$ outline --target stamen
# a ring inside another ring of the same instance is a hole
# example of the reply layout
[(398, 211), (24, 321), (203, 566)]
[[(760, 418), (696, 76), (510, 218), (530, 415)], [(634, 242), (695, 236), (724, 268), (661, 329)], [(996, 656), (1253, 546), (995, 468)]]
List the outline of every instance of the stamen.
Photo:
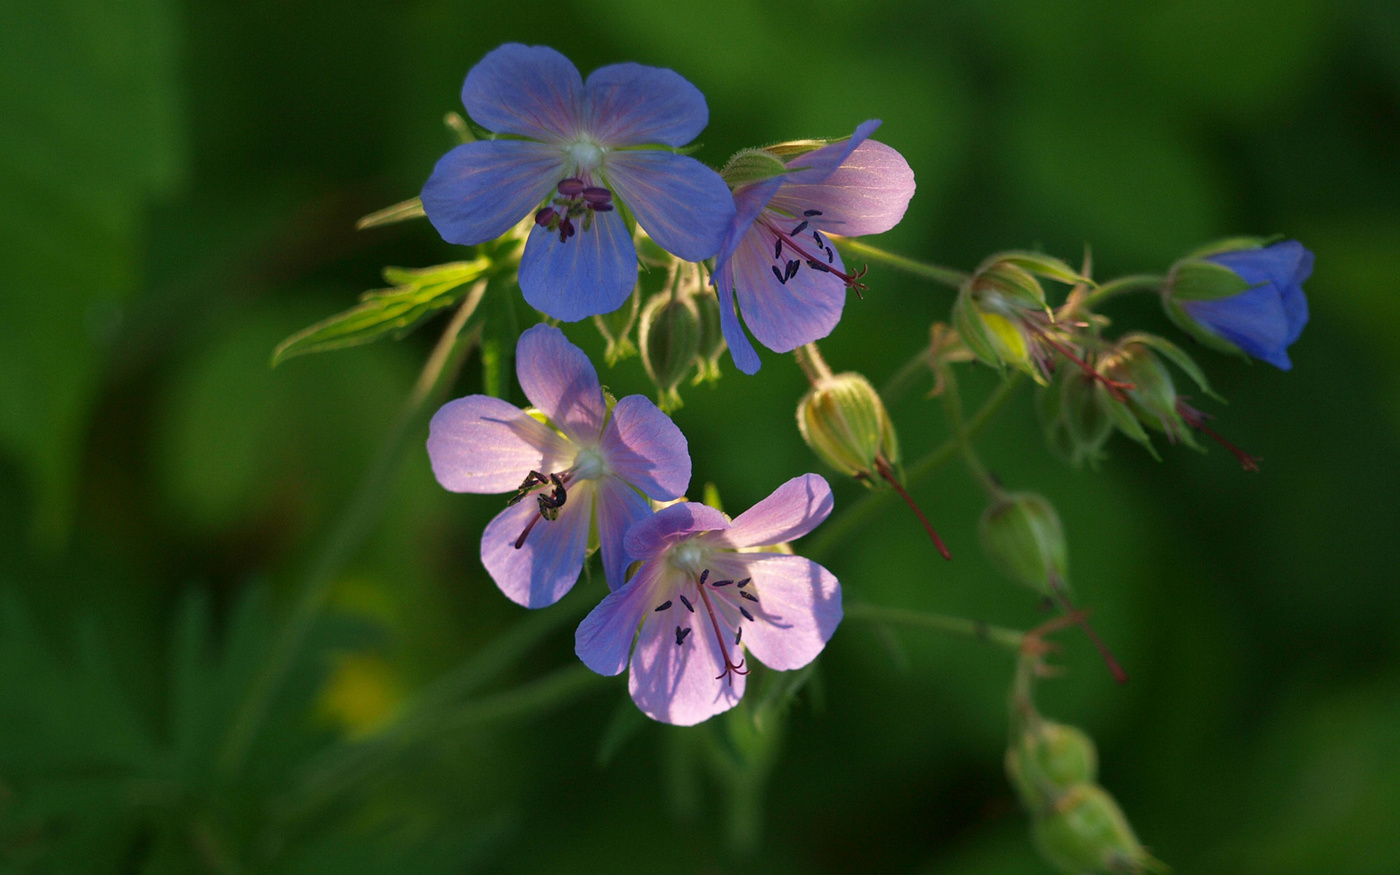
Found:
[[(817, 257), (808, 252), (788, 235), (767, 220), (762, 220), (764, 225), (778, 238), (780, 243), (786, 244), (793, 252), (810, 265), (818, 261)], [(859, 296), (869, 288), (860, 281), (869, 268), (863, 267), (858, 271), (851, 273), (844, 273), (833, 268), (827, 268), (826, 271), (838, 277)], [(805, 229), (806, 221), (794, 230), (794, 235)], [(779, 282), (786, 282), (775, 266), (774, 274), (779, 277)], [(834, 263), (834, 251), (828, 255), (828, 264)], [(821, 215), (818, 210), (815, 215)]]
[(563, 180), (558, 184), (557, 189), (560, 194), (568, 198), (574, 198), (585, 192), (585, 185), (581, 179), (575, 177), (571, 177)]
[(805, 231), (808, 226), (809, 222), (805, 220), (801, 222), (790, 232), (792, 236), (796, 236)]
[(735, 645), (739, 645), (741, 641), (742, 635), (742, 625), (736, 628), (734, 641)]
[(682, 594), (678, 596), (679, 599), (687, 610), (693, 613), (695, 610), (691, 602)]
[(598, 206), (611, 203), (612, 197), (612, 193), (608, 188), (594, 186), (585, 188), (581, 192), (584, 199), (588, 204), (596, 209)]
[(697, 585), (703, 586), (708, 578), (709, 574), (709, 569), (703, 569), (697, 581)]
[(742, 606), (738, 606), (741, 613), (744, 617), (750, 621), (754, 621), (754, 617), (747, 609)]
[(758, 599), (752, 592), (740, 590), (738, 593), (741, 597), (745, 599), (757, 603)]
[(668, 609), (672, 606), (673, 602), (671, 600), (667, 600), (659, 605), (653, 610), (656, 612), (661, 612)]
[(782, 247), (782, 241), (779, 239), (775, 239), (774, 255), (774, 259), (777, 259), (781, 257)]
[(787, 263), (785, 273), (785, 279), (791, 279), (797, 272), (800, 267), (800, 262), (797, 260), (792, 260)]
[[(745, 666), (745, 659), (741, 658), (739, 663), (732, 662), (727, 648), (713, 607), (710, 601), (709, 596), (703, 586), (697, 586), (697, 590), (706, 608), (717, 643), (725, 662), (725, 668), (716, 679), (725, 679), (732, 686), (732, 674), (746, 675), (749, 671)], [(702, 573), (701, 578), (702, 582), (708, 574), (708, 568)]]
[(735, 582), (731, 579), (725, 579), (727, 580), (715, 581), (710, 584), (712, 588), (718, 588), (730, 585)]
[(688, 627), (676, 626), (676, 643), (679, 647), (692, 630)]
[(787, 278), (783, 272), (780, 272), (777, 266), (771, 266), (771, 269), (774, 275), (781, 284), (786, 284)]
[(804, 211), (803, 215), (808, 218), (822, 215), (822, 211), (813, 209), (809, 209)]
[(544, 227), (548, 227), (557, 217), (557, 211), (552, 207), (547, 206), (536, 213), (534, 222), (538, 225)]
[(825, 244), (823, 239), (819, 231), (813, 230), (812, 235), (814, 240), (819, 247), (825, 248)]
[(514, 549), (521, 549), (533, 528), (543, 517), (539, 515), (533, 515), (525, 528), (514, 543)]
[(568, 218), (564, 218), (560, 223), (559, 228), (559, 238), (561, 243), (565, 242), (576, 233), (573, 224)]
[(745, 578), (740, 580), (736, 584), (737, 588), (742, 589), (747, 586), (750, 582), (752, 578)]

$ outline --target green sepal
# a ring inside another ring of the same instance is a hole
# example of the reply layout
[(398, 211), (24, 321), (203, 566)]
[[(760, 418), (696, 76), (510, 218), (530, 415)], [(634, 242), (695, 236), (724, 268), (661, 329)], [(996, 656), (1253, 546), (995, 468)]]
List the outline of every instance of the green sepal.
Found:
[(1250, 361), (1249, 357), (1242, 349), (1196, 322), (1177, 301), (1163, 295), (1162, 302), (1164, 313), (1178, 328), (1209, 349), (1223, 354), (1236, 356), (1246, 361)]
[(1153, 445), (1150, 437), (1140, 421), (1127, 404), (1116, 401), (1101, 384), (1095, 383), (1094, 392), (1101, 406), (1107, 413), (1111, 423), (1127, 436), (1142, 445), (1154, 459), (1160, 462), (1161, 458)]
[(1186, 260), (1175, 265), (1169, 277), (1166, 287), (1166, 295), (1178, 301), (1201, 300), (1213, 300), (1235, 296), (1249, 289), (1253, 286), (1233, 270), (1209, 261), (1197, 260)]
[(356, 230), (363, 230), (387, 225), (416, 218), (426, 217), (426, 213), (420, 198), (414, 197), (374, 212), (360, 218), (355, 224)]
[(975, 305), (970, 301), (969, 287), (965, 285), (954, 302), (952, 313), (954, 326), (966, 347), (982, 362), (1000, 371), (1004, 370), (1003, 362), (997, 353), (987, 332), (986, 326), (976, 311)]
[(1193, 260), (1230, 252), (1252, 250), (1265, 247), (1282, 239), (1284, 235), (1279, 234), (1265, 237), (1251, 236), (1232, 237), (1213, 241), (1187, 254), (1183, 260)]
[(972, 282), (973, 288), (980, 294), (991, 288), (1012, 303), (1025, 308), (1042, 310), (1050, 313), (1043, 288), (1031, 273), (1023, 268), (1009, 261), (997, 261), (986, 265), (975, 273)]
[(744, 149), (732, 156), (719, 173), (731, 189), (777, 177), (789, 172), (787, 167), (776, 155), (761, 149)]
[(1157, 335), (1144, 332), (1131, 332), (1123, 337), (1120, 342), (1124, 345), (1131, 343), (1140, 343), (1168, 359), (1187, 375), (1204, 394), (1222, 403), (1228, 403), (1211, 388), (1204, 373), (1193, 359), (1180, 347)]
[(1083, 284), (1093, 285), (1093, 281), (1072, 268), (1063, 260), (1039, 253), (1024, 251), (1008, 251), (992, 257), (1000, 261), (1007, 262), (1032, 273), (1070, 285)]
[(401, 340), (420, 323), (439, 310), (453, 305), (467, 294), (467, 285), (481, 279), (492, 263), (490, 259), (479, 257), (471, 261), (451, 263), (423, 269), (384, 268), (385, 280), (395, 284), (394, 288), (366, 292), (361, 297), (361, 303), (343, 312), (316, 323), (284, 340), (273, 352), (271, 362), (273, 367), (294, 356), (366, 344), (387, 335)]
[(473, 127), (463, 115), (454, 111), (450, 111), (442, 118), (445, 125), (459, 140), (462, 145), (487, 137), (478, 137), (473, 131)]
[(592, 316), (593, 323), (605, 342), (604, 358), (608, 367), (613, 367), (620, 361), (638, 354), (638, 349), (629, 337), (635, 325), (640, 308), (640, 286), (635, 286), (627, 302), (611, 313)]

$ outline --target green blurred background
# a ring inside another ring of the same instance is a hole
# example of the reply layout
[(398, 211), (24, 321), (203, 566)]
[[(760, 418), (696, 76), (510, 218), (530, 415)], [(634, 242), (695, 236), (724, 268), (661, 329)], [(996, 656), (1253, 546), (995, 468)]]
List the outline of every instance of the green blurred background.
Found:
[[(480, 569), (476, 543), (500, 500), (441, 491), (415, 436), (380, 524), (345, 572), (242, 769), (220, 769), (214, 753), (302, 578), (375, 453), (437, 332), (267, 366), (275, 343), (377, 286), (382, 265), (420, 266), (462, 257), (423, 221), (357, 234), (356, 217), (414, 194), (452, 140), (442, 124), (472, 63), (504, 40), (554, 45), (586, 71), (622, 59), (674, 68), (706, 93), (712, 117), (699, 157), (716, 166), (739, 147), (805, 136), (840, 136), (871, 116), (914, 168), (919, 187), (905, 220), (880, 245), (966, 270), (995, 249), (1037, 247), (1075, 262), (1091, 243), (1098, 277), (1156, 271), (1213, 236), (1284, 233), (1316, 251), (1311, 323), (1292, 351), (1293, 372), (1200, 354), (1229, 407), (1209, 405), (1222, 431), (1264, 460), (1262, 475), (1245, 475), (1227, 453), (1168, 449), (1161, 464), (1120, 438), (1102, 471), (1070, 471), (1048, 457), (1024, 390), (980, 443), (1005, 483), (1049, 495), (1070, 533), (1073, 584), (1133, 678), (1118, 689), (1081, 636), (1064, 635), (1066, 675), (1041, 688), (1045, 713), (1087, 729), (1101, 745), (1103, 777), (1148, 846), (1181, 873), (1400, 872), (1400, 546), (1400, 295), (1400, 6), (1386, 0), (1103, 2), (723, 2), (665, 5), (646, 0), (573, 0), (553, 3), (6, 0), (0, 13), (0, 312), (0, 870), (22, 872), (829, 872), (1046, 873), (1002, 770), (1010, 659), (973, 643), (847, 623), (787, 719), (758, 746), (736, 744), (723, 723), (690, 732), (633, 721), (620, 678), (545, 713), (438, 732), (373, 776), (303, 805), (309, 763), (378, 733), (397, 703), (525, 619)], [(913, 489), (956, 555), (939, 562), (910, 514), (892, 504), (826, 560), (852, 599), (962, 614), (1024, 629), (1040, 621), (1033, 597), (996, 576), (974, 547), (981, 495), (956, 465)], [(819, 464), (798, 440), (792, 414), (805, 382), (790, 358), (766, 353), (762, 372), (687, 391), (676, 420), (691, 442), (696, 486), (713, 480), (731, 512)], [(952, 293), (873, 266), (870, 286), (823, 348), (833, 365), (884, 381), (948, 314)], [(565, 620), (482, 694), (538, 679), (573, 660), (571, 625)], [(907, 457), (919, 457), (947, 434), (938, 406), (913, 391), (892, 410)], [(1149, 299), (1111, 305), (1117, 322), (1171, 333)], [(602, 373), (617, 394), (651, 391), (635, 358)], [(471, 359), (453, 393), (479, 391), (481, 367)], [(586, 322), (568, 332), (592, 353), (602, 346)], [(992, 385), (987, 374), (968, 374), (972, 403)], [(596, 579), (581, 584), (577, 612), (603, 591)], [(838, 507), (861, 496), (858, 484), (836, 482)]]

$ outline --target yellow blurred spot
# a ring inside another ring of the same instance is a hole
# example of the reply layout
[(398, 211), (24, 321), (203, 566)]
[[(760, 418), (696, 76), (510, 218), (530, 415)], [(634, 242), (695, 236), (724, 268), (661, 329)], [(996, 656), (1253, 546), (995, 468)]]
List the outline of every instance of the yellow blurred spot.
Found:
[(321, 718), (341, 728), (352, 737), (372, 734), (385, 723), (403, 697), (395, 672), (383, 658), (374, 655), (355, 653), (342, 653), (335, 656), (335, 665), (318, 701), (317, 712)]

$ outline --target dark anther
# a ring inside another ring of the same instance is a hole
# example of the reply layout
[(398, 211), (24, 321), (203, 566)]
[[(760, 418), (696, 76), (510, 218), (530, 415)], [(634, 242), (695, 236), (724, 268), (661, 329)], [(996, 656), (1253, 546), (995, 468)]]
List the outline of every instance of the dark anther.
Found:
[(821, 273), (826, 273), (830, 272), (826, 265), (813, 260), (808, 260), (807, 265), (814, 270)]
[(517, 503), (521, 500), (533, 490), (536, 485), (546, 485), (549, 481), (547, 477), (539, 472), (532, 470), (527, 475), (517, 489), (516, 494), (507, 501), (507, 506), (511, 506)]
[(757, 597), (750, 592), (741, 590), (739, 593), (740, 596), (750, 601), (756, 602), (758, 601)]
[(823, 214), (820, 210), (810, 209), (804, 211), (803, 215), (809, 218), (815, 216), (819, 216)]
[(812, 235), (814, 240), (819, 247), (825, 247), (824, 241), (819, 231), (813, 230)]
[(547, 228), (551, 222), (557, 217), (557, 211), (552, 207), (546, 207), (536, 212), (535, 219), (536, 224)]
[(747, 586), (750, 582), (751, 578), (745, 578), (738, 581), (736, 585), (740, 590)]
[(590, 205), (595, 207), (601, 204), (611, 203), (612, 198), (612, 194), (609, 189), (602, 187), (587, 187), (582, 190), (582, 196)]
[(790, 279), (795, 276), (800, 266), (800, 262), (797, 260), (792, 260), (787, 263), (785, 273), (785, 280)]
[(775, 266), (771, 266), (771, 270), (778, 281), (782, 284), (786, 284), (787, 279), (783, 273)]
[(660, 612), (669, 609), (673, 604), (671, 600), (668, 600), (657, 606), (654, 610), (656, 612)]
[(609, 212), (614, 210), (613, 204), (609, 203), (593, 205), (592, 208), (594, 212)]
[(561, 243), (566, 241), (575, 234), (575, 230), (573, 224), (568, 218), (564, 218), (559, 225), (559, 238)]
[(790, 232), (792, 236), (795, 236), (802, 233), (808, 226), (809, 222), (805, 220), (801, 222)]
[(775, 238), (774, 259), (777, 259), (781, 257), (782, 247), (782, 241), (780, 238)]
[(826, 250), (828, 264), (833, 263), (834, 259), (834, 252), (831, 247), (826, 247), (825, 252)]
[(551, 493), (547, 495), (542, 493), (537, 498), (541, 516), (550, 521), (557, 519), (559, 509), (567, 502), (567, 493), (564, 485), (558, 474), (552, 473), (549, 476), (549, 481), (553, 486)]
[(699, 586), (703, 586), (708, 578), (709, 574), (709, 569), (703, 569), (698, 579), (697, 584)]
[(576, 197), (585, 191), (585, 187), (581, 179), (575, 178), (566, 178), (558, 184), (557, 189), (561, 195), (571, 198)]
[(679, 595), (678, 597), (686, 609), (691, 612), (694, 613), (695, 610), (691, 602), (683, 595)]
[(691, 628), (678, 626), (676, 628), (676, 642), (677, 646), (680, 646), (691, 631)]
[(745, 608), (743, 606), (739, 606), (739, 609), (742, 615), (748, 620), (753, 621), (754, 619), (753, 615)]
[(736, 628), (735, 638), (734, 641), (735, 645), (740, 644), (742, 635), (742, 626)]
[(735, 582), (731, 579), (727, 579), (710, 583), (712, 588), (717, 588), (727, 586), (732, 584)]

